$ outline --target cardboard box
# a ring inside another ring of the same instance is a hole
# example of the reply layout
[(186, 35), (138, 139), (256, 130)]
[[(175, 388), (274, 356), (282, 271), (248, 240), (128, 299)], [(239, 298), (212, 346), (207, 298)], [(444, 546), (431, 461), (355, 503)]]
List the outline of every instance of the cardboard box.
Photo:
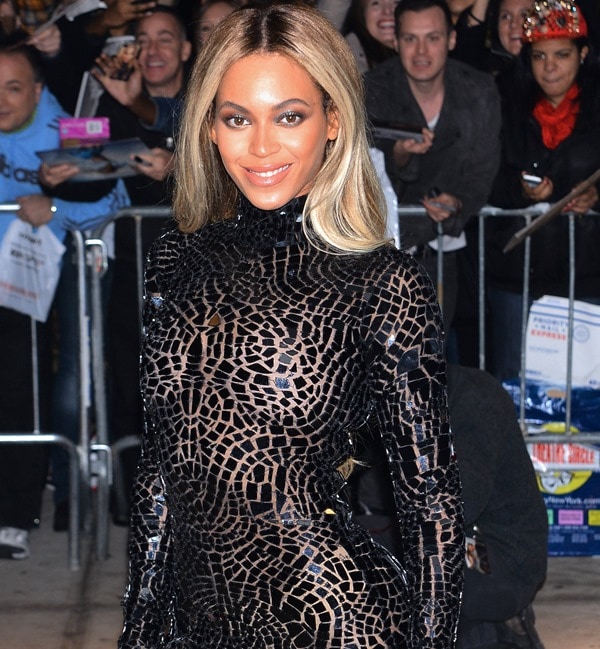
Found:
[(549, 527), (548, 552), (549, 556), (585, 556), (600, 555), (600, 446), (590, 444), (560, 443), (529, 443), (528, 450), (536, 471), (539, 488), (543, 495), (547, 510)]
[[(568, 302), (566, 298), (546, 295), (532, 303), (527, 324), (526, 349), (526, 379), (566, 385), (567, 367), (568, 319)], [(572, 386), (600, 388), (600, 357), (598, 353), (600, 346), (600, 306), (574, 300), (574, 312), (572, 336)]]

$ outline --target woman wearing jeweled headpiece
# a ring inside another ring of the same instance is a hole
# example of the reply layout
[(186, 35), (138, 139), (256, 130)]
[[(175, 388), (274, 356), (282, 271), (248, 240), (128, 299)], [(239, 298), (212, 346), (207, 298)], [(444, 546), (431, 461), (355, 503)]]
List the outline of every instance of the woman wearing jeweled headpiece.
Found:
[[(511, 90), (503, 96), (503, 152), (501, 165), (490, 202), (500, 207), (510, 209), (524, 208), (540, 203), (554, 203), (565, 196), (600, 167), (600, 74), (597, 63), (590, 52), (587, 23), (579, 7), (569, 0), (537, 0), (525, 17), (519, 66), (512, 83), (503, 85)], [(567, 205), (561, 215), (545, 225), (531, 237), (530, 299), (536, 299), (545, 294), (567, 296), (569, 274), (568, 211), (581, 216), (575, 222), (575, 242), (576, 258), (575, 299), (600, 303), (600, 220), (589, 212), (600, 208), (598, 187), (592, 186)], [(516, 378), (520, 365), (522, 295), (523, 289), (523, 245), (504, 255), (503, 249), (514, 233), (525, 225), (522, 217), (506, 219), (492, 219), (486, 230), (488, 247), (487, 266), (493, 341), (493, 371), (499, 379)]]

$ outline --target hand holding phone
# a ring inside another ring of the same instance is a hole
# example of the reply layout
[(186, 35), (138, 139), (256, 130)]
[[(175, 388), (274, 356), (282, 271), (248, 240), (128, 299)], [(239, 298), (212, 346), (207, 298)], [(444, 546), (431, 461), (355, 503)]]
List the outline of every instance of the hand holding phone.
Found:
[(543, 182), (543, 178), (537, 175), (532, 174), (523, 172), (521, 176), (524, 182), (530, 187), (536, 187)]

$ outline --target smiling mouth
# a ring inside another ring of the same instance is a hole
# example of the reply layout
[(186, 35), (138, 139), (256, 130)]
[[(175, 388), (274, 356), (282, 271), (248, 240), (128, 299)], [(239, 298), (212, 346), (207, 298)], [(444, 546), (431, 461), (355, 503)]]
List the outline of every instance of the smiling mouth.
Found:
[(276, 176), (282, 172), (288, 169), (290, 165), (286, 164), (276, 169), (267, 170), (263, 171), (254, 170), (254, 169), (247, 168), (247, 171), (251, 174), (258, 176), (260, 178), (268, 179)]

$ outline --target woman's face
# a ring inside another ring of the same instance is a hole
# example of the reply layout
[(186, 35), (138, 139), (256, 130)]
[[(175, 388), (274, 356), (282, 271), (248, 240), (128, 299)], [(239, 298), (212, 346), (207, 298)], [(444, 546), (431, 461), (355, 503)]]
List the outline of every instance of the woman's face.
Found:
[(204, 10), (197, 26), (197, 38), (200, 46), (204, 45), (213, 28), (217, 25), (233, 11), (233, 7), (226, 3), (217, 2)]
[(388, 47), (393, 48), (395, 44), (394, 9), (400, 0), (366, 0), (364, 7), (364, 16), (365, 26), (369, 34), (379, 42)]
[(323, 162), (327, 142), (336, 138), (338, 133), (337, 115), (324, 112), (322, 94), (305, 70), (287, 57), (277, 54), (252, 54), (241, 59), (231, 66), (221, 81), (215, 99), (215, 113), (210, 137), (217, 147), (226, 170), (242, 193), (256, 207), (267, 210), (279, 208), (294, 198), (305, 194), (309, 191)]
[(532, 44), (531, 53), (531, 62), (533, 75), (547, 99), (556, 107), (561, 102), (576, 78), (581, 63), (587, 54), (588, 48), (584, 47), (580, 53), (574, 41), (566, 38), (543, 40)]
[(522, 38), (524, 20), (532, 4), (531, 0), (503, 0), (500, 6), (498, 21), (498, 34), (501, 45), (505, 50), (513, 56), (518, 56), (522, 48), (521, 36)]

